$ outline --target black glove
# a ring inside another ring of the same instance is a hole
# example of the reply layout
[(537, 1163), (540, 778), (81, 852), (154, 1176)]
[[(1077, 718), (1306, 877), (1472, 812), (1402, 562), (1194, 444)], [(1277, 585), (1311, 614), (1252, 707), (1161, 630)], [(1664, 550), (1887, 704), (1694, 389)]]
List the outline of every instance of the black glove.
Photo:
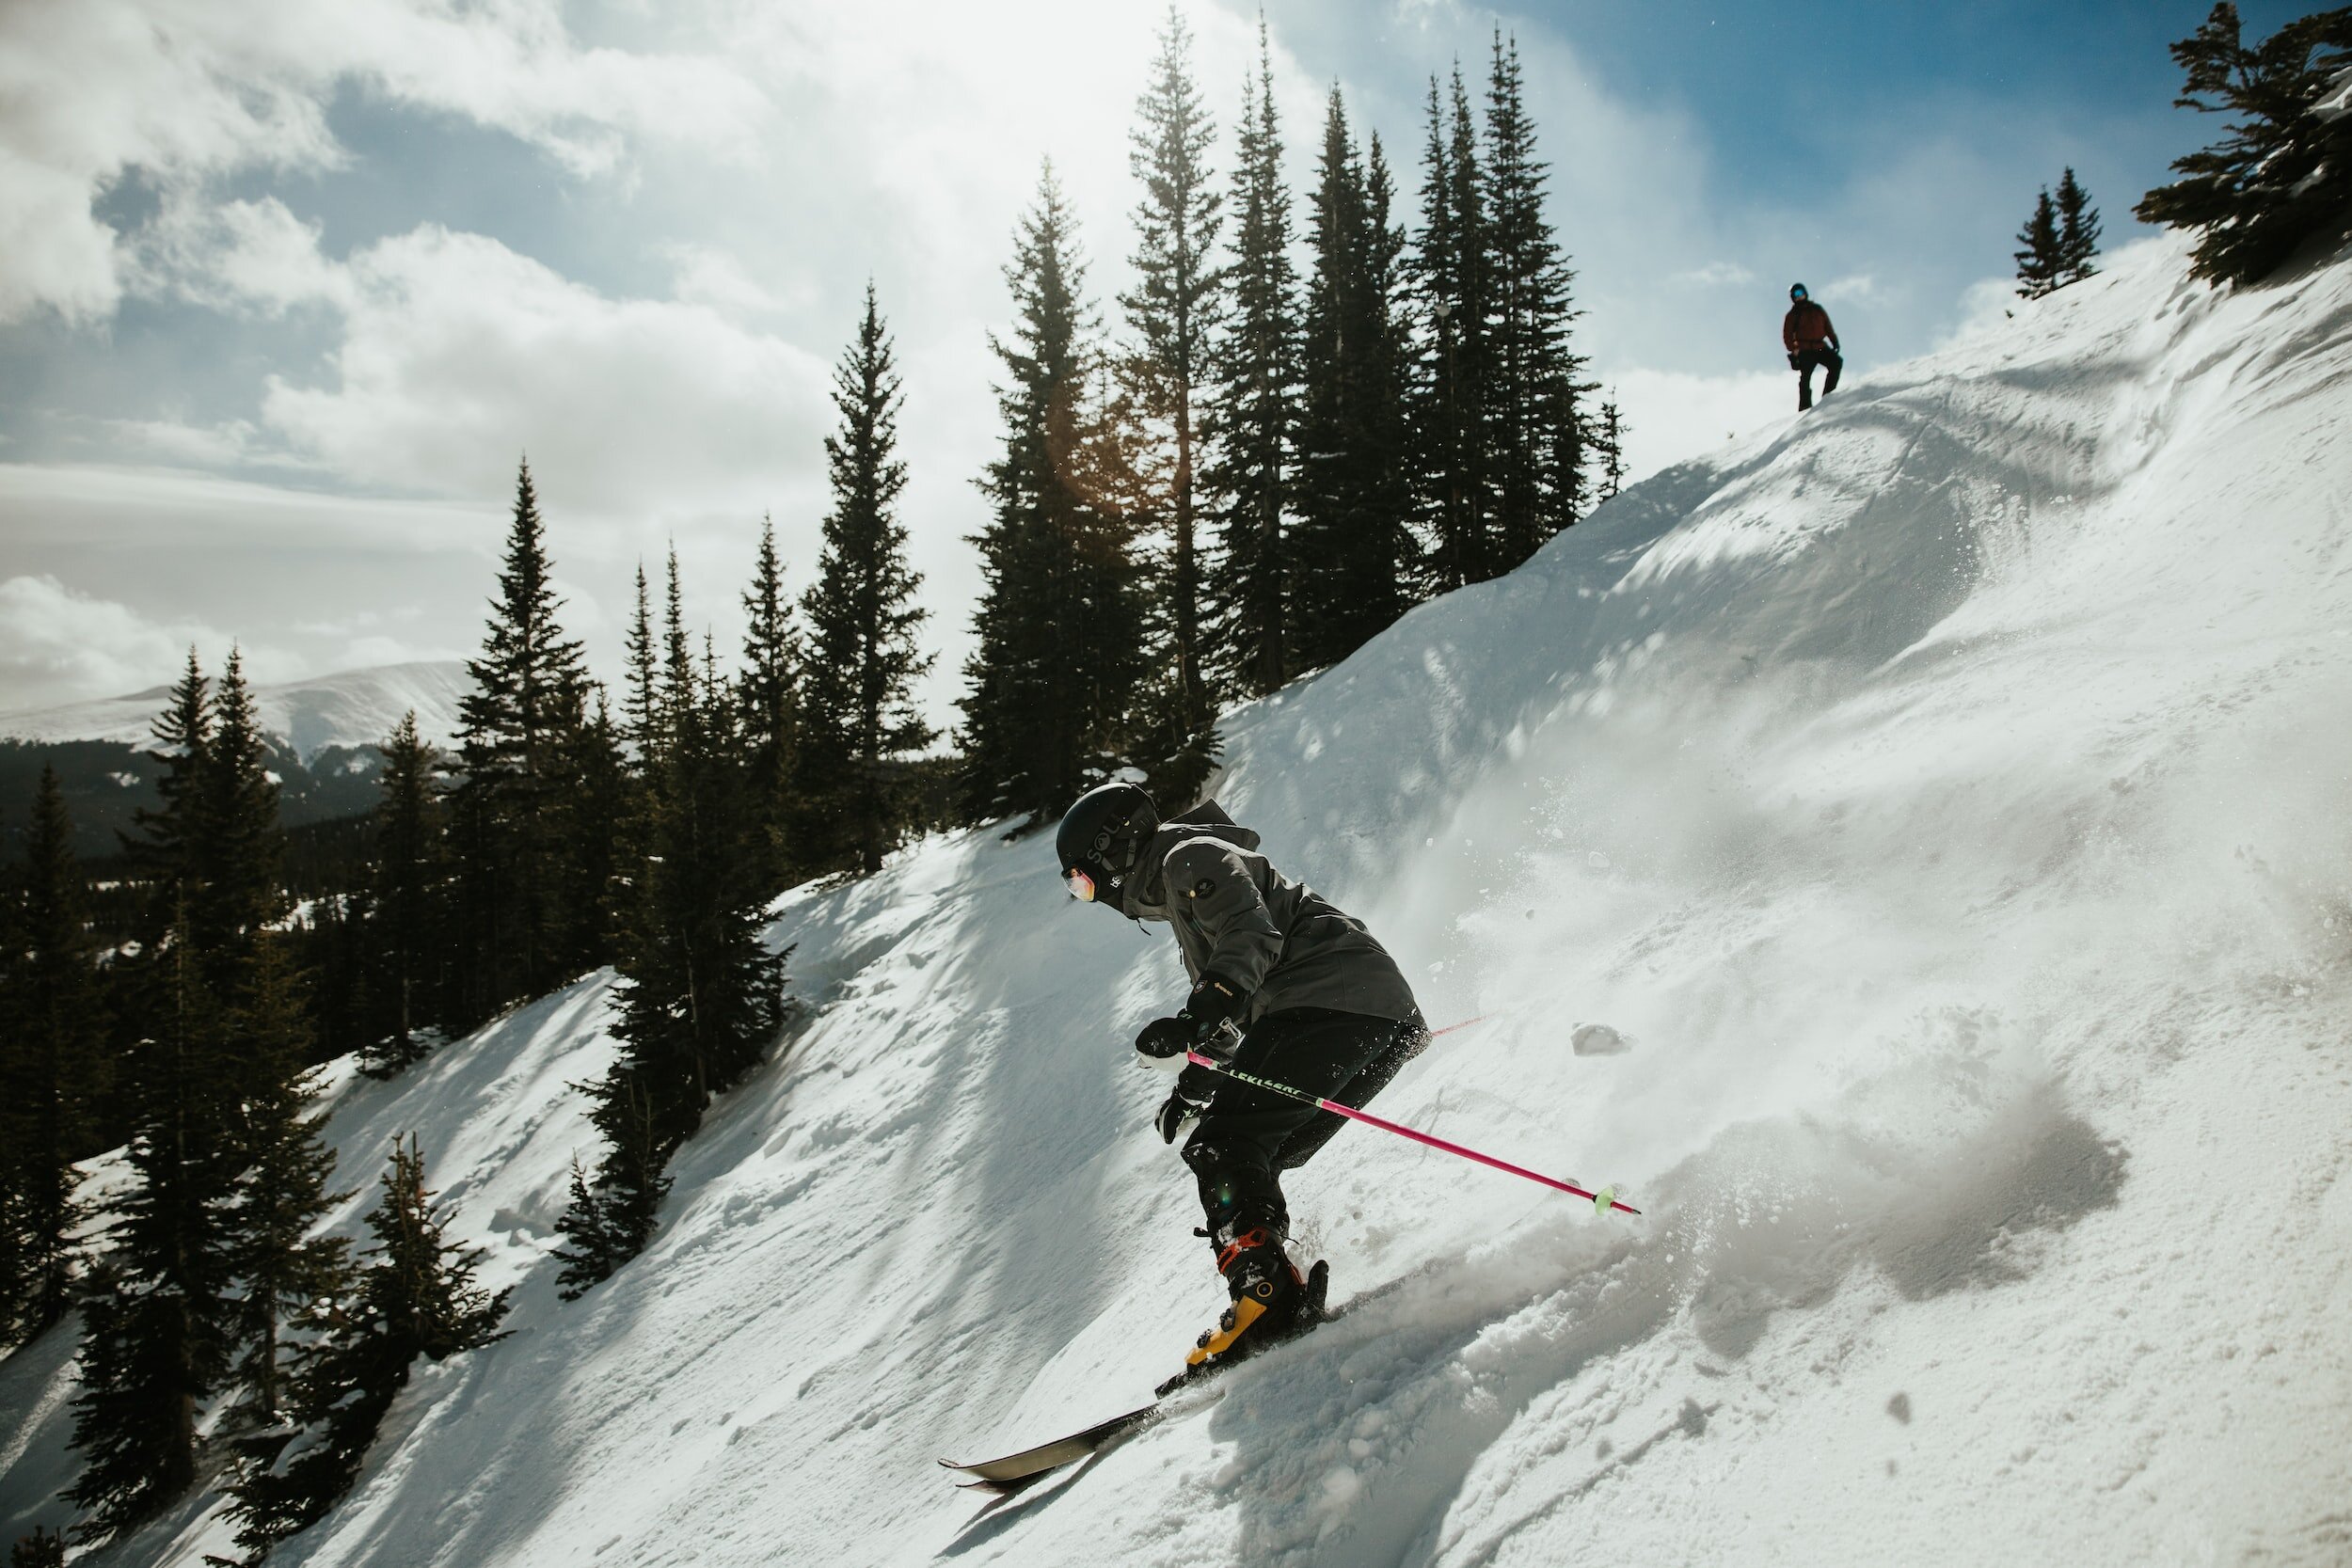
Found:
[(1147, 1024), (1136, 1038), (1135, 1045), (1141, 1065), (1171, 1070), (1184, 1065), (1184, 1054), (1198, 1037), (1198, 1029), (1190, 1019), (1179, 1016), (1157, 1019)]
[(1172, 1068), (1181, 1064), (1186, 1052), (1216, 1033), (1241, 1013), (1246, 1002), (1238, 987), (1213, 975), (1204, 975), (1194, 987), (1181, 1014), (1152, 1021), (1138, 1035), (1134, 1045), (1144, 1066)]
[(1216, 1073), (1193, 1064), (1179, 1075), (1175, 1087), (1156, 1114), (1155, 1125), (1165, 1143), (1171, 1144), (1212, 1101), (1216, 1088)]
[(1794, 370), (1801, 369), (1799, 355), (1793, 352), (1788, 356), (1788, 361), (1790, 369)]
[(1247, 999), (1240, 987), (1213, 974), (1202, 975), (1190, 993), (1184, 1013), (1196, 1026), (1196, 1037), (1204, 1037), (1239, 1016), (1245, 1007)]

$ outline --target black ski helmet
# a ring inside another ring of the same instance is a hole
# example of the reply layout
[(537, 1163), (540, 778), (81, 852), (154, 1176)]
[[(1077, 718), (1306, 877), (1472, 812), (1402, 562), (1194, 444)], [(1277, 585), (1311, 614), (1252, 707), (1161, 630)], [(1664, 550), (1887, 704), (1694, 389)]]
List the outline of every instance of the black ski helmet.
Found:
[(1806, 285), (1800, 281), (1791, 284), (1789, 291), (1789, 298), (1793, 301), (1803, 301), (1810, 297)]
[[(1153, 801), (1138, 785), (1123, 783), (1109, 783), (1089, 791), (1070, 806), (1057, 830), (1056, 846), (1062, 875), (1078, 896), (1106, 902), (1116, 910), (1120, 901), (1100, 895), (1118, 887), (1134, 867), (1143, 844), (1161, 825)], [(1085, 878), (1085, 892), (1073, 878), (1073, 872)]]

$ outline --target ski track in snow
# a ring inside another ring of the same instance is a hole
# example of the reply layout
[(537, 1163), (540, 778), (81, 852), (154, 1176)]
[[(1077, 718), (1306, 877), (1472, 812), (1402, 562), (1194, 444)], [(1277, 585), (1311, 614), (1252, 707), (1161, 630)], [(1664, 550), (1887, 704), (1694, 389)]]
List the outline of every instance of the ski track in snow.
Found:
[[(973, 832), (914, 846), (869, 883), (787, 895), (775, 912), (804, 1018), (686, 1151), (653, 1248), (580, 1303), (559, 1304), (546, 1259), (572, 1151), (590, 1148), (576, 1084), (607, 1062), (605, 976), (523, 1009), (389, 1086), (342, 1079), (334, 1125), (352, 1228), (393, 1134), (420, 1131), (432, 1176), (517, 1291), (509, 1340), (417, 1375), (343, 1507), (272, 1558), (284, 1564), (1396, 1564), (2342, 1562), (2352, 1557), (2352, 546), (2346, 543), (2352, 264), (2221, 296), (2185, 281), (2182, 246), (2158, 241), (2018, 314), (2010, 332), (1854, 381), (1810, 415), (1628, 491), (1511, 577), (1422, 607), (1343, 666), (1231, 715), (1221, 799), (1281, 863), (1366, 918), (1408, 968), (1433, 1022), (1485, 1019), (1441, 1039), (1382, 1096), (1381, 1112), (1563, 1176), (1625, 1182), (1645, 1219), (1599, 1223), (1584, 1206), (1370, 1130), (1349, 1129), (1290, 1189), (1345, 1316), (1029, 1495), (991, 1508), (946, 1485), (933, 1458), (1003, 1452), (1136, 1404), (1219, 1307), (1183, 1165), (1148, 1130), (1156, 1080), (1131, 1068), (1124, 1040), (1182, 990), (1173, 946), (1062, 898), (1046, 840)], [(0, 1528), (57, 1517), (71, 1345), (55, 1334), (0, 1365)], [(229, 1539), (202, 1497), (103, 1560), (192, 1565)], [(1577, 1055), (1582, 1022), (1615, 1029), (1624, 1050)]]

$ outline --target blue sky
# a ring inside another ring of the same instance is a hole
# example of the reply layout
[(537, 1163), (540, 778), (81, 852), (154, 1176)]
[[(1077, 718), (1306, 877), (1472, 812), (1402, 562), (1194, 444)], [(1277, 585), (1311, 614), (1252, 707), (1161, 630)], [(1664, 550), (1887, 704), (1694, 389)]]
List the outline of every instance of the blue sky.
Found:
[[(730, 640), (760, 515), (772, 513), (794, 574), (814, 563), (827, 373), (873, 277), (907, 371), (908, 518), (941, 653), (928, 703), (949, 714), (977, 588), (975, 477), (993, 434), (986, 334), (1003, 323), (1007, 238), (1050, 154), (1076, 204), (1103, 300), (1121, 285), (1133, 189), (1124, 141), (1163, 7), (1025, 0), (985, 7), (883, 0), (856, 7), (723, 0), (567, 6), (550, 0), (18, 0), (0, 14), (0, 710), (109, 693), (166, 680), (190, 640), (214, 659), (236, 638), (265, 678), (470, 648), (518, 452), (532, 452), (575, 626), (610, 667), (635, 563), (678, 545), (691, 612)], [(1599, 0), (1501, 12), (1443, 4), (1279, 0), (1268, 8), (1296, 187), (1303, 191), (1324, 88), (1342, 84), (1359, 129), (1380, 133), (1412, 198), (1426, 79), (1459, 56), (1475, 87), (1496, 24), (1518, 36), (1562, 236), (1578, 264), (1583, 345), (1631, 417), (1638, 471), (1786, 416), (1792, 397), (1774, 337), (1787, 281), (1803, 276), (1832, 309), (1859, 368), (1922, 353), (1995, 300), (2033, 192), (2071, 163), (2104, 210), (2110, 246), (2132, 238), (2131, 203), (2214, 126), (2169, 105), (2178, 79), (2165, 51), (2206, 8), (2173, 3), (1759, 6)], [(1255, 46), (1254, 7), (1185, 4), (1211, 110), (1229, 127)], [(2295, 9), (2249, 4), (2249, 30), (2266, 33)]]

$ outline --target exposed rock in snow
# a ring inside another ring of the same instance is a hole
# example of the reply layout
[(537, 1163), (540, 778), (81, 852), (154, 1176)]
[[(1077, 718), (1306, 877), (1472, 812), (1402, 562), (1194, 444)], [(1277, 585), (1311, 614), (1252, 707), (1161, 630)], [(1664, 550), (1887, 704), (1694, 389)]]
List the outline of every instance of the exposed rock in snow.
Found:
[(1622, 1053), (1631, 1049), (1631, 1042), (1612, 1027), (1598, 1023), (1588, 1023), (1576, 1026), (1571, 1037), (1572, 1051), (1579, 1055), (1606, 1055)]

